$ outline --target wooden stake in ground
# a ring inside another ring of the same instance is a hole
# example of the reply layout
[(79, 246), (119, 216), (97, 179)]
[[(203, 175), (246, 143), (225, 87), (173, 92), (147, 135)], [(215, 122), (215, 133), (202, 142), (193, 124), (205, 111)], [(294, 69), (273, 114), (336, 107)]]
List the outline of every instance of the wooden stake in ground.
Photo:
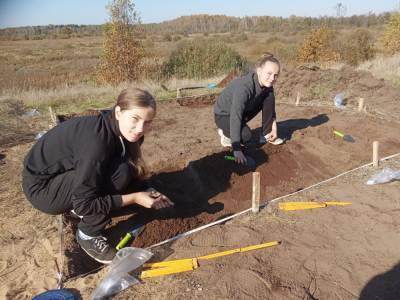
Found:
[(374, 141), (373, 144), (373, 165), (374, 167), (378, 167), (379, 165), (379, 143), (378, 141)]
[(300, 98), (301, 98), (300, 92), (297, 92), (296, 102), (295, 105), (298, 106), (300, 102)]
[(49, 106), (49, 112), (51, 120), (51, 127), (53, 127), (57, 125), (57, 119), (55, 113), (53, 111), (51, 106)]
[(252, 212), (254, 213), (258, 213), (260, 208), (260, 173), (258, 172), (253, 172), (252, 175), (253, 180), (252, 189)]
[(176, 98), (180, 98), (181, 97), (181, 93), (180, 88), (177, 88), (177, 91)]
[(359, 98), (358, 103), (358, 111), (361, 112), (363, 111), (364, 107), (364, 98)]

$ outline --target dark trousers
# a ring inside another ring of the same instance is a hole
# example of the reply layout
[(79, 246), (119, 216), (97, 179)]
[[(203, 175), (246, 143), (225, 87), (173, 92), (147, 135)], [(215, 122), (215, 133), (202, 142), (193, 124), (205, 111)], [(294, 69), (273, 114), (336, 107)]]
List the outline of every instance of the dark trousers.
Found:
[[(226, 137), (230, 138), (230, 116), (228, 115), (218, 115), (214, 115), (215, 122), (218, 128), (221, 129)], [(252, 136), (250, 128), (243, 122), (241, 125), (241, 142), (244, 143), (250, 141)]]
[[(53, 215), (61, 214), (69, 211), (73, 209), (72, 197), (74, 177), (75, 177), (75, 170), (71, 170), (48, 179), (39, 179), (29, 174), (24, 170), (23, 175), (23, 182), (22, 184), (24, 192), (27, 198), (35, 208), (45, 213)], [(133, 178), (133, 173), (130, 165), (125, 162), (117, 162), (112, 165), (99, 193), (103, 195), (112, 195), (125, 194), (146, 189), (148, 185), (144, 182), (139, 182)], [(88, 215), (85, 214), (77, 226), (81, 231), (90, 236), (99, 236), (108, 223), (109, 225), (111, 218), (107, 213), (94, 212)], [(79, 215), (79, 210), (75, 212)]]
[[(246, 124), (255, 117), (261, 109), (261, 106), (259, 109), (252, 112), (248, 113), (244, 116), (243, 115), (243, 120), (241, 126), (241, 143), (245, 143), (251, 140), (251, 130)], [(262, 134), (265, 135), (270, 132), (272, 128), (272, 124), (274, 120), (273, 109), (262, 109)], [(226, 137), (230, 138), (230, 115), (220, 115), (214, 114), (214, 119), (217, 127), (221, 129)]]

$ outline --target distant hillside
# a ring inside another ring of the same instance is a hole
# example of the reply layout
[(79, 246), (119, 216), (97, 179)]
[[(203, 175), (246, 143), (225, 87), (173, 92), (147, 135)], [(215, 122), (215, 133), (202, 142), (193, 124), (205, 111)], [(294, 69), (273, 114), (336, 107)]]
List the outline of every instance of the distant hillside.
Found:
[[(159, 23), (139, 25), (145, 34), (180, 34), (203, 33), (242, 32), (242, 31), (263, 32), (274, 32), (308, 30), (325, 25), (339, 27), (371, 27), (385, 24), (390, 17), (390, 13), (383, 13), (378, 15), (372, 14), (337, 18), (331, 17), (321, 17), (317, 18), (290, 16), (289, 18), (265, 16), (241, 17), (231, 17), (223, 15), (199, 15), (183, 16), (173, 20)], [(102, 25), (66, 25), (31, 26), (25, 27), (0, 29), (0, 40), (19, 40), (24, 39), (65, 38), (102, 35)]]
[(71, 24), (67, 25), (58, 25), (36, 26), (29, 26), (12, 28), (0, 29), (0, 40), (38, 40), (47, 38), (54, 39), (62, 39), (74, 37), (94, 36), (102, 34), (102, 25), (78, 25)]
[(290, 16), (289, 18), (265, 16), (241, 17), (243, 18), (224, 16), (226, 15), (196, 15), (180, 17), (176, 19), (155, 24), (149, 24), (145, 25), (145, 31), (153, 33), (179, 33), (183, 34), (198, 33), (216, 33), (236, 31), (271, 32), (309, 30), (322, 25), (348, 27), (370, 27), (384, 24), (389, 20), (390, 12), (377, 15), (373, 14), (338, 18), (330, 17), (321, 17), (317, 18)]

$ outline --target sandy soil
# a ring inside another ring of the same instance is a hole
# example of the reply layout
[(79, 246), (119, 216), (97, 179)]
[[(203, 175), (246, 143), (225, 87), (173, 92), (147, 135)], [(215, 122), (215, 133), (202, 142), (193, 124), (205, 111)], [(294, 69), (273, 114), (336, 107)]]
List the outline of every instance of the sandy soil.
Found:
[[(353, 205), (298, 212), (281, 212), (272, 204), (271, 211), (263, 210), (257, 215), (248, 214), (155, 249), (156, 260), (194, 257), (224, 250), (280, 239), (283, 243), (279, 246), (212, 260), (193, 272), (148, 280), (119, 294), (116, 299), (139, 298), (162, 299), (166, 298), (235, 299), (375, 299), (398, 299), (400, 272), (397, 251), (400, 245), (398, 212), (400, 208), (399, 182), (376, 186), (366, 186), (365, 181), (378, 170), (371, 167), (366, 167), (311, 189), (300, 191), (304, 188), (371, 161), (372, 141), (379, 140), (381, 157), (400, 152), (399, 92), (380, 81), (375, 80), (367, 73), (356, 73), (351, 70), (344, 71), (296, 70), (292, 74), (296, 81), (283, 73), (283, 83), (277, 87), (278, 102), (277, 109), (280, 135), (288, 141), (281, 146), (249, 144), (245, 151), (257, 161), (256, 171), (261, 173), (261, 196), (264, 202), (297, 191), (301, 192), (282, 201), (351, 201)], [(150, 170), (152, 183), (176, 203), (175, 209), (156, 213), (150, 210), (134, 209), (117, 214), (107, 232), (112, 243), (117, 243), (120, 237), (138, 221), (147, 225), (145, 231), (132, 245), (138, 247), (146, 247), (191, 229), (251, 207), (251, 170), (222, 159), (229, 151), (219, 145), (209, 97), (200, 101), (166, 101), (160, 104), (153, 132), (146, 138), (143, 151)], [(40, 117), (16, 122), (0, 123), (8, 133), (1, 139), (0, 158), (0, 244), (0, 299), (29, 299), (34, 295), (57, 286), (57, 264), (63, 271), (65, 286), (86, 300), (108, 270), (102, 269), (79, 249), (72, 238), (76, 221), (64, 215), (63, 255), (60, 255), (59, 217), (45, 215), (33, 209), (24, 198), (20, 185), (21, 161), (31, 146), (35, 130), (44, 122)], [(341, 75), (347, 84), (318, 98), (304, 97), (299, 108), (293, 105), (296, 92), (300, 87), (314, 89), (316, 84), (326, 85), (330, 77)], [(331, 106), (332, 95), (343, 88), (349, 91), (347, 108), (342, 111)], [(366, 98), (367, 112), (357, 113), (356, 108), (356, 94)], [(334, 128), (352, 136), (356, 143), (347, 143), (332, 134)], [(382, 164), (396, 168), (400, 168), (400, 158), (395, 158)], [(260, 120), (256, 119), (250, 123), (256, 137)], [(356, 84), (372, 88), (359, 88)]]

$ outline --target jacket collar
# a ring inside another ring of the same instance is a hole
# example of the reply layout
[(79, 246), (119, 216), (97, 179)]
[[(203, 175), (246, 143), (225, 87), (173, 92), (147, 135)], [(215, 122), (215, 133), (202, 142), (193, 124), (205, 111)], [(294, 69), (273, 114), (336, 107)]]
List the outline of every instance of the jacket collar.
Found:
[(122, 137), (119, 127), (119, 124), (116, 118), (115, 113), (115, 107), (114, 105), (110, 112), (108, 116), (109, 122), (111, 129), (116, 136), (121, 137)]
[(108, 123), (110, 127), (112, 132), (119, 141), (121, 146), (121, 156), (122, 158), (125, 157), (126, 153), (125, 140), (122, 135), (119, 128), (119, 124), (117, 118), (116, 120), (115, 111), (115, 106), (110, 110), (112, 111), (106, 111), (106, 115), (105, 115), (107, 122)]
[(258, 75), (256, 71), (254, 69), (252, 72), (252, 75), (255, 87), (256, 94), (258, 94), (264, 90), (265, 88), (266, 87), (261, 87), (261, 84), (260, 86)]

